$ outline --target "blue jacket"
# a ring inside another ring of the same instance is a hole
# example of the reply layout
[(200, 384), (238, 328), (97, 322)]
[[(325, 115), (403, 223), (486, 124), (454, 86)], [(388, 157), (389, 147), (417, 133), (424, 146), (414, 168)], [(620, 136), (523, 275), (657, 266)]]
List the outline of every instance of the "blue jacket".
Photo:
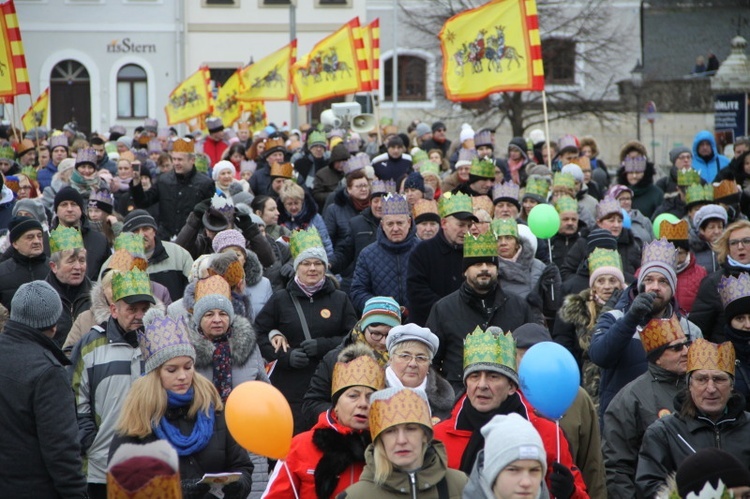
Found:
[(37, 177), (37, 181), (39, 184), (39, 191), (41, 192), (51, 184), (52, 178), (58, 171), (57, 167), (53, 165), (51, 160), (46, 166), (38, 170)]
[(397, 243), (389, 241), (380, 227), (377, 231), (376, 242), (363, 249), (357, 260), (350, 294), (353, 304), (358, 311), (362, 311), (367, 300), (375, 296), (389, 296), (394, 298), (400, 305), (409, 307), (406, 290), (406, 270), (408, 266), (408, 260), (412, 250), (419, 241), (416, 237), (412, 227), (405, 240)]
[[(696, 135), (694, 139), (692, 150), (693, 157), (692, 162), (692, 168), (698, 171), (702, 179), (709, 183), (714, 181), (719, 171), (730, 164), (730, 160), (718, 151), (713, 134), (707, 130), (703, 130)], [(710, 143), (714, 155), (707, 161), (702, 158), (698, 155), (698, 144), (707, 139)]]

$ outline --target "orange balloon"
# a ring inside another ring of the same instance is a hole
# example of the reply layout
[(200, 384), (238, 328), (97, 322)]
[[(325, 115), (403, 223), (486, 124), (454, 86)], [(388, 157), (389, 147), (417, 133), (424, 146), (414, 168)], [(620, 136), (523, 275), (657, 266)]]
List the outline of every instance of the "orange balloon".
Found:
[(289, 451), (293, 434), (293, 417), (291, 409), (283, 394), (269, 383), (258, 381), (247, 381), (234, 388), (227, 399), (225, 406), (225, 417), (228, 428), (232, 436), (242, 447), (251, 452), (274, 459), (284, 459)]

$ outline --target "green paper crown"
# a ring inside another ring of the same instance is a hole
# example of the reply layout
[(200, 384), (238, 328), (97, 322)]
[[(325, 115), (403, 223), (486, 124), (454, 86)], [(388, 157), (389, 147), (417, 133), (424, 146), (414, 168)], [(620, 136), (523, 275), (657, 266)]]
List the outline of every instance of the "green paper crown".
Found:
[(677, 175), (677, 185), (686, 187), (692, 185), (696, 184), (700, 184), (700, 175), (698, 171), (691, 168), (687, 168), (678, 170)]
[(325, 133), (321, 131), (316, 130), (311, 132), (308, 138), (308, 143), (310, 147), (314, 144), (327, 144), (327, 141)]
[(10, 146), (2, 146), (4, 147), (0, 147), (0, 160), (4, 159), (9, 161), (12, 163), (15, 157), (15, 153), (14, 149)]
[(323, 248), (323, 242), (316, 228), (315, 227), (311, 227), (306, 230), (297, 230), (292, 232), (289, 246), (293, 258), (295, 258), (304, 251), (311, 248)]
[(477, 157), (473, 159), (471, 165), (470, 170), (470, 174), (475, 176), (485, 178), (494, 179), (495, 175), (495, 167), (494, 162), (490, 159), (481, 159)]
[(575, 191), (575, 179), (572, 174), (559, 172), (554, 174), (552, 186), (555, 187), (562, 187), (569, 188)]
[(706, 201), (713, 201), (713, 186), (710, 184), (706, 184), (704, 187), (699, 184), (693, 184), (688, 187), (686, 192), (686, 196), (685, 200), (687, 204)]
[(420, 173), (424, 177), (430, 174), (440, 178), (440, 171), (438, 165), (429, 160), (425, 160), (414, 164), (416, 164)]
[(517, 238), (519, 237), (518, 232), (518, 227), (517, 222), (513, 219), (494, 219), (491, 224), (491, 228), (493, 233), (496, 238), (503, 236), (509, 236)]
[(497, 241), (493, 231), (488, 231), (475, 237), (469, 234), (464, 238), (463, 255), (464, 258), (476, 258), (489, 257), (494, 258), (498, 256), (497, 247)]
[(439, 213), (442, 219), (455, 213), (464, 212), (473, 213), (473, 207), (471, 197), (463, 193), (453, 194), (450, 191), (442, 195), (439, 200)]
[(549, 189), (549, 183), (544, 178), (536, 177), (528, 177), (526, 185), (524, 195), (534, 195), (538, 196), (543, 199), (546, 199)]
[(578, 205), (577, 200), (569, 196), (560, 196), (555, 202), (555, 207), (558, 213), (571, 212), (578, 212)]
[(589, 256), (588, 262), (589, 270), (589, 274), (593, 273), (597, 269), (603, 267), (614, 267), (622, 270), (621, 258), (619, 254), (616, 250), (612, 250), (600, 248), (595, 248), (593, 252)]
[(516, 360), (516, 343), (511, 333), (498, 334), (496, 335), (491, 332), (484, 332), (478, 325), (473, 332), (466, 336), (464, 343), (463, 368), (478, 364), (490, 364), (504, 366), (514, 371), (517, 371)]
[(114, 240), (114, 251), (120, 250), (122, 249), (127, 251), (132, 255), (145, 255), (145, 249), (143, 236), (133, 233), (127, 232), (123, 232)]
[(209, 161), (209, 157), (202, 153), (196, 153), (195, 155), (194, 164), (196, 171), (204, 173), (208, 173)]
[(416, 149), (411, 155), (412, 159), (412, 163), (415, 164), (415, 165), (424, 161), (428, 161), (429, 159), (427, 152), (421, 149)]
[(66, 250), (83, 249), (84, 245), (81, 233), (77, 229), (59, 226), (50, 233), (49, 241), (50, 245), (50, 252), (53, 253)]
[(29, 179), (34, 181), (37, 180), (38, 173), (36, 169), (32, 166), (27, 166), (22, 168), (21, 173), (27, 176)]
[(117, 301), (129, 296), (142, 295), (152, 295), (150, 281), (147, 273), (139, 269), (134, 269), (127, 272), (115, 272), (112, 277), (112, 286), (113, 300)]

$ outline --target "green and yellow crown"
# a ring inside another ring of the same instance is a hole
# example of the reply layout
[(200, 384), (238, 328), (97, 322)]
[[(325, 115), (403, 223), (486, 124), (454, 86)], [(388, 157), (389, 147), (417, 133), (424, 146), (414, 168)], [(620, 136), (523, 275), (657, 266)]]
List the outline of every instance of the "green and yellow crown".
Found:
[(698, 171), (691, 168), (686, 168), (684, 169), (679, 169), (677, 173), (677, 185), (685, 187), (692, 185), (700, 184), (701, 180), (700, 175)]
[(518, 227), (517, 222), (513, 219), (494, 219), (491, 224), (491, 230), (496, 238), (503, 236), (509, 236), (517, 238), (519, 237), (518, 231)]
[(476, 157), (472, 161), (470, 168), (470, 174), (478, 177), (485, 178), (494, 179), (495, 175), (495, 167), (494, 162), (490, 159), (485, 159)]
[(125, 250), (134, 255), (143, 255), (145, 252), (144, 239), (142, 235), (129, 232), (123, 232), (114, 240), (114, 250)]
[(710, 184), (706, 184), (704, 187), (699, 184), (695, 184), (691, 185), (687, 188), (685, 200), (686, 204), (690, 204), (700, 202), (704, 202), (713, 201), (714, 198), (713, 193), (713, 186)]
[(455, 213), (464, 212), (473, 213), (473, 209), (471, 197), (462, 193), (455, 194), (448, 192), (442, 195), (439, 200), (439, 213), (442, 219)]
[(412, 163), (415, 165), (420, 163), (424, 161), (428, 161), (429, 159), (428, 155), (426, 154), (428, 153), (423, 150), (414, 148), (417, 150), (414, 150), (411, 154), (412, 159)]
[(22, 168), (21, 173), (27, 176), (30, 180), (35, 181), (37, 180), (38, 174), (37, 170), (32, 166), (27, 166)]
[(464, 238), (463, 255), (464, 258), (483, 258), (487, 257), (496, 258), (498, 254), (497, 251), (497, 241), (492, 231), (488, 231), (483, 234), (476, 236), (469, 234)]
[(537, 196), (542, 199), (546, 199), (549, 189), (549, 184), (546, 179), (541, 177), (533, 176), (528, 178), (524, 192), (524, 195), (532, 195)]
[(0, 160), (6, 160), (12, 163), (14, 160), (15, 156), (15, 152), (12, 146), (1, 146), (0, 149)]
[(311, 248), (323, 248), (323, 242), (316, 228), (315, 227), (311, 227), (306, 230), (299, 230), (293, 231), (290, 237), (290, 242), (289, 246), (293, 258), (295, 258), (304, 251)]
[(593, 273), (596, 269), (604, 267), (613, 267), (622, 270), (621, 258), (619, 254), (616, 250), (612, 250), (601, 248), (595, 248), (593, 252), (589, 256), (588, 260), (589, 272)]
[(559, 196), (555, 202), (555, 207), (558, 213), (571, 212), (577, 213), (578, 209), (578, 205), (577, 200), (569, 196)]
[(439, 178), (439, 172), (440, 174), (439, 166), (431, 161), (425, 160), (418, 163), (415, 163), (420, 173), (423, 177), (430, 175), (432, 175)]
[(138, 269), (134, 269), (127, 272), (114, 272), (112, 279), (112, 286), (113, 300), (117, 301), (130, 296), (141, 295), (152, 296), (150, 281), (147, 273)]
[(50, 252), (55, 253), (61, 251), (68, 250), (83, 249), (84, 245), (81, 233), (77, 229), (59, 226), (50, 233), (49, 241), (50, 245)]
[(473, 332), (466, 336), (464, 343), (463, 365), (464, 370), (475, 365), (487, 365), (504, 366), (516, 372), (516, 345), (515, 340), (510, 332), (500, 334), (496, 334), (490, 331), (483, 331), (478, 325)]
[(309, 147), (315, 144), (316, 145), (323, 145), (323, 146), (327, 145), (327, 141), (325, 133), (321, 131), (315, 130), (310, 133), (308, 140)]
[(553, 178), (552, 187), (562, 187), (571, 189), (575, 191), (575, 179), (572, 174), (568, 173), (556, 172)]

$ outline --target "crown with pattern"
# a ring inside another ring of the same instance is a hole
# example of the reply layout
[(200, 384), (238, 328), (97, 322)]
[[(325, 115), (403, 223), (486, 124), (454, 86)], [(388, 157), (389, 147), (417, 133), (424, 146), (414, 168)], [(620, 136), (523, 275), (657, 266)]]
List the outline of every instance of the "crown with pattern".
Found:
[(66, 136), (62, 133), (58, 135), (53, 135), (50, 139), (49, 146), (51, 152), (54, 148), (59, 147), (63, 147), (67, 149), (69, 148), (68, 140)]
[(418, 148), (416, 148), (411, 151), (412, 163), (416, 165), (425, 161), (429, 161), (429, 158), (427, 152)]
[(463, 251), (463, 255), (464, 259), (471, 258), (475, 258), (484, 259), (488, 258), (497, 259), (497, 241), (493, 231), (488, 231), (477, 236), (467, 234), (464, 240)]
[(89, 198), (89, 205), (99, 202), (107, 204), (111, 206), (114, 204), (114, 197), (110, 191), (106, 189), (101, 189), (97, 190), (93, 190)]
[(396, 186), (393, 180), (382, 181), (384, 180), (374, 179), (371, 184), (371, 195), (384, 195), (388, 193), (396, 193)]
[(750, 275), (743, 272), (738, 275), (738, 277), (732, 276), (727, 277), (723, 276), (718, 285), (718, 291), (724, 307), (725, 316), (728, 323), (738, 314), (745, 313), (749, 310), (750, 300)]
[(153, 317), (143, 330), (138, 331), (139, 345), (145, 361), (145, 375), (157, 368), (170, 359), (180, 356), (188, 356), (195, 359), (195, 351), (189, 339), (188, 328), (182, 316), (176, 320), (167, 316)]
[(161, 143), (158, 139), (154, 138), (149, 141), (147, 145), (147, 149), (149, 153), (161, 153), (162, 151), (162, 147)]
[(270, 177), (279, 177), (287, 179), (293, 179), (293, 165), (287, 162), (285, 163), (275, 163), (271, 164), (270, 169)]
[(231, 198), (227, 197), (222, 194), (215, 193), (211, 200), (211, 207), (213, 208), (223, 215), (228, 221), (233, 220), (235, 211), (235, 207), (233, 202)]
[(494, 211), (494, 206), (492, 202), (489, 197), (483, 195), (481, 196), (471, 196), (473, 211), (475, 212), (481, 209), (487, 212), (491, 216)]
[(432, 215), (439, 219), (439, 215), (437, 202), (434, 200), (421, 199), (416, 202), (412, 208), (412, 215), (416, 222), (422, 221), (418, 219), (423, 216)]
[(280, 151), (284, 151), (285, 147), (285, 142), (283, 137), (275, 137), (273, 138), (266, 139), (265, 144), (265, 148), (263, 152), (263, 158), (267, 157), (274, 152)]
[(418, 163), (416, 163), (416, 168), (424, 178), (429, 175), (432, 175), (439, 178), (440, 176), (440, 169), (438, 165), (433, 162), (429, 160), (425, 160)]
[(84, 148), (78, 150), (76, 154), (76, 161), (75, 163), (76, 167), (84, 163), (92, 164), (95, 168), (97, 164), (97, 160), (96, 151), (92, 148)]
[(591, 171), (591, 164), (590, 159), (586, 156), (580, 156), (570, 160), (570, 163), (578, 165), (581, 169), (583, 171), (587, 170)]
[(333, 369), (331, 388), (331, 396), (352, 386), (363, 386), (371, 388), (376, 391), (385, 388), (385, 373), (376, 360), (371, 355), (361, 355), (348, 362), (336, 362)]
[(734, 196), (739, 196), (739, 189), (737, 184), (734, 180), (730, 179), (726, 179), (717, 184), (714, 184), (713, 189), (713, 200), (720, 200)]
[(690, 346), (688, 350), (687, 371), (689, 374), (693, 371), (702, 369), (709, 370), (720, 370), (734, 376), (735, 372), (735, 350), (731, 342), (728, 341), (717, 345), (702, 338), (697, 338)]
[(4, 182), (7, 187), (16, 194), (20, 191), (19, 178), (15, 175), (7, 175)]
[(688, 240), (689, 232), (689, 223), (683, 219), (675, 223), (671, 223), (667, 220), (662, 221), (659, 226), (659, 231), (660, 237), (666, 238), (669, 241), (684, 241)]
[(396, 193), (390, 193), (383, 198), (382, 213), (383, 216), (390, 215), (410, 215), (410, 209), (407, 201), (405, 197)]
[(698, 171), (692, 168), (685, 168), (677, 170), (677, 185), (682, 187), (686, 187), (692, 185), (696, 185), (701, 183), (700, 175)]
[(462, 161), (472, 163), (473, 159), (477, 157), (477, 153), (475, 149), (470, 149), (460, 148), (458, 153), (457, 162)]
[(685, 199), (686, 205), (689, 205), (697, 203), (707, 203), (713, 200), (714, 196), (712, 184), (707, 184), (703, 186), (699, 184), (692, 184), (687, 189)]
[(511, 333), (504, 333), (500, 330), (496, 333), (489, 329), (484, 332), (478, 325), (473, 332), (467, 335), (464, 341), (463, 366), (464, 370), (464, 381), (471, 372), (487, 370), (498, 372), (510, 378), (518, 385), (518, 380), (516, 360), (516, 343)]
[(359, 153), (347, 159), (343, 166), (343, 172), (348, 175), (356, 171), (361, 170), (365, 168), (370, 165), (370, 161), (369, 156), (365, 153)]
[[(432, 423), (430, 410), (427, 400), (410, 388), (390, 388), (376, 393), (371, 396), (371, 403), (369, 417), (370, 432), (374, 441), (386, 429), (399, 424), (412, 423), (420, 424), (432, 430)], [(374, 395), (396, 392), (391, 396), (386, 398), (380, 398)]]
[(117, 272), (126, 272), (134, 269), (138, 269), (144, 271), (148, 268), (148, 263), (144, 256), (137, 256), (124, 249), (120, 249), (115, 251), (109, 260), (108, 264), (108, 268)]
[(235, 259), (221, 272), (211, 266), (206, 270), (210, 276), (216, 275), (221, 277), (232, 287), (237, 286), (240, 282), (244, 280), (245, 276), (244, 268), (239, 259)]
[(575, 177), (569, 173), (558, 172), (554, 174), (552, 183), (552, 187), (561, 187), (570, 189), (575, 191)]
[(112, 286), (113, 300), (118, 301), (130, 297), (148, 297), (151, 299), (144, 298), (137, 301), (154, 301), (152, 296), (151, 285), (148, 274), (144, 271), (139, 269), (132, 269), (125, 272), (115, 272), (112, 277)]
[(495, 166), (494, 161), (490, 158), (486, 158), (482, 159), (477, 157), (472, 160), (470, 171), (470, 175), (482, 178), (489, 179), (494, 179), (495, 175)]
[(325, 133), (321, 131), (317, 130), (313, 130), (309, 135), (307, 140), (308, 144), (308, 147), (312, 147), (314, 145), (322, 145), (324, 148), (327, 144), (327, 141)]
[(622, 165), (626, 173), (636, 173), (645, 172), (647, 165), (647, 158), (643, 156), (638, 156), (636, 157), (626, 156), (622, 162)]
[(494, 145), (492, 141), (492, 136), (490, 130), (483, 130), (474, 134), (474, 139), (475, 147), (488, 146), (494, 149)]
[(202, 173), (208, 173), (210, 158), (205, 153), (199, 152), (194, 154), (194, 165), (196, 170)]
[(32, 166), (26, 166), (21, 169), (21, 173), (27, 176), (31, 181), (35, 181), (37, 180), (38, 174), (37, 169)]
[(493, 202), (497, 203), (500, 199), (513, 200), (518, 201), (519, 198), (520, 186), (511, 181), (506, 182), (493, 185), (492, 194)]
[(543, 200), (547, 197), (550, 187), (549, 183), (545, 178), (537, 176), (530, 176), (527, 181), (523, 196), (534, 196), (538, 198)]
[(596, 219), (601, 220), (609, 216), (614, 214), (618, 214), (622, 217), (622, 209), (619, 203), (615, 198), (609, 197), (604, 197), (596, 206)]
[(591, 275), (596, 269), (604, 267), (613, 267), (622, 270), (621, 258), (618, 252), (615, 250), (600, 248), (595, 248), (593, 252), (589, 254), (588, 261), (588, 268)]
[(464, 212), (467, 213), (473, 213), (473, 209), (471, 199), (471, 197), (465, 194), (461, 193), (454, 194), (450, 192), (442, 194), (438, 203), (439, 213), (442, 218), (458, 213)]
[(130, 232), (123, 232), (114, 240), (114, 250), (126, 250), (132, 254), (139, 255), (145, 254), (144, 236)]
[(519, 239), (518, 227), (517, 222), (512, 218), (510, 219), (494, 219), (491, 224), (491, 232), (498, 238), (502, 236), (510, 236)]
[(663, 237), (650, 243), (649, 243), (644, 246), (642, 253), (641, 265), (642, 267), (651, 262), (661, 262), (673, 269), (676, 267), (676, 249), (674, 245)]
[(190, 154), (194, 153), (194, 148), (195, 144), (191, 139), (183, 138), (176, 138), (172, 143), (172, 152), (184, 153), (188, 153)]
[(58, 226), (57, 228), (50, 232), (49, 239), (50, 253), (54, 253), (67, 250), (83, 249), (85, 248), (81, 234), (77, 229), (68, 227)]
[(351, 154), (357, 153), (360, 151), (361, 139), (354, 137), (349, 137), (345, 140), (344, 144), (347, 150)]
[(209, 295), (216, 294), (221, 295), (231, 300), (231, 289), (229, 283), (222, 276), (214, 274), (206, 278), (198, 280), (195, 285), (194, 292), (194, 302), (197, 303), (202, 298)]
[(578, 209), (578, 205), (577, 200), (569, 196), (565, 195), (557, 198), (555, 202), (555, 207), (558, 213), (571, 212), (577, 213)]
[(6, 160), (12, 164), (15, 158), (15, 153), (14, 149), (10, 146), (2, 146), (0, 149), (0, 160)]
[(323, 242), (316, 228), (314, 227), (310, 227), (305, 230), (296, 230), (291, 233), (289, 247), (293, 258), (296, 258), (299, 254), (308, 249), (315, 248), (323, 248)]
[(640, 334), (641, 341), (646, 352), (649, 353), (676, 340), (686, 338), (679, 320), (676, 314), (672, 314), (669, 318), (652, 318), (641, 331)]

